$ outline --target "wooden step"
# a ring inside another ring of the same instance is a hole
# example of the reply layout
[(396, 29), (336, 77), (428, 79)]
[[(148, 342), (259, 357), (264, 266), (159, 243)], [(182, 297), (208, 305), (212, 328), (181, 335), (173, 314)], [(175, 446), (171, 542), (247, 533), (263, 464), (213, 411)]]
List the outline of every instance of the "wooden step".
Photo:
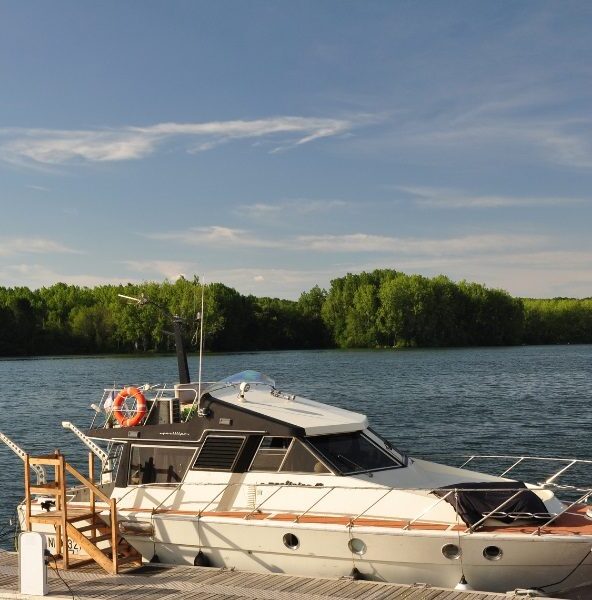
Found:
[[(117, 548), (111, 549), (110, 544), (113, 540), (117, 526), (117, 517), (116, 500), (110, 498), (94, 482), (94, 462), (92, 454), (89, 454), (89, 477), (85, 476), (74, 467), (65, 461), (63, 456), (57, 451), (52, 455), (33, 457), (25, 456), (25, 499), (28, 530), (34, 524), (39, 523), (53, 526), (62, 539), (56, 542), (60, 548), (66, 548), (68, 540), (76, 543), (87, 556), (81, 560), (74, 558), (65, 550), (59, 558), (63, 569), (74, 568), (95, 562), (111, 575), (118, 572), (119, 553)], [(37, 464), (55, 466), (54, 480), (38, 485), (30, 485), (31, 466)], [(89, 491), (88, 502), (73, 502), (76, 495), (67, 490), (65, 472), (76, 478)], [(32, 513), (32, 509), (39, 510), (39, 502), (31, 497), (40, 494), (56, 497), (55, 505), (59, 510)], [(129, 559), (122, 546), (121, 556), (129, 561), (137, 562), (137, 557), (132, 555)], [(101, 515), (109, 515), (109, 526), (105, 523)], [(90, 531), (89, 537), (83, 535), (85, 531)], [(80, 530), (74, 525), (80, 523)], [(101, 544), (104, 548), (99, 548), (96, 544)]]
[[(88, 520), (99, 515), (99, 512), (89, 512), (85, 513), (81, 513), (77, 515), (72, 516), (68, 515), (67, 521), (70, 523), (74, 523), (79, 521)], [(99, 524), (103, 524), (102, 520), (97, 523)]]
[(94, 544), (96, 544), (103, 541), (111, 540), (112, 536), (111, 533), (108, 533), (103, 535), (87, 538)]
[(116, 574), (117, 570), (113, 561), (107, 556), (105, 552), (96, 546), (86, 537), (75, 528), (71, 523), (67, 523), (66, 529), (68, 537), (79, 544), (82, 549), (106, 571), (112, 574)]
[(118, 557), (118, 566), (134, 563), (142, 565), (142, 556), (139, 554), (131, 554), (127, 556)]
[(80, 527), (77, 527), (77, 530), (82, 533), (87, 531), (94, 530), (109, 531), (110, 527), (101, 519), (97, 518), (94, 524), (91, 524)]
[[(67, 520), (69, 523), (73, 523), (85, 520), (89, 520), (96, 516), (96, 525), (90, 525), (79, 529), (79, 531), (95, 528), (105, 527), (105, 523), (98, 516), (100, 512), (76, 512), (68, 511)], [(62, 516), (62, 511), (51, 511), (30, 515), (30, 523), (38, 523), (53, 524), (57, 522), (61, 522)]]
[(96, 562), (94, 558), (82, 559), (76, 560), (72, 560), (70, 557), (69, 565), (69, 569), (73, 569), (85, 566), (92, 564), (96, 564)]

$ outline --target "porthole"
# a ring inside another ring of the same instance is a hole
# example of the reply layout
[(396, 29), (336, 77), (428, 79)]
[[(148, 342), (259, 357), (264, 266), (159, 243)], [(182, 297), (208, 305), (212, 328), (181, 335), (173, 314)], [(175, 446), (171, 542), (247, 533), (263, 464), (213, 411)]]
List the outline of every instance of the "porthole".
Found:
[(348, 543), (348, 547), (351, 552), (360, 556), (366, 553), (367, 548), (365, 543), (361, 539), (355, 538), (351, 538)]
[(484, 558), (491, 561), (500, 560), (503, 554), (501, 548), (494, 546), (488, 546), (484, 548), (483, 553)]
[(459, 559), (461, 555), (461, 550), (457, 545), (453, 544), (446, 544), (440, 549), (444, 557), (451, 560)]
[(292, 550), (296, 550), (299, 546), (299, 540), (297, 536), (291, 533), (288, 533), (283, 536), (283, 542), (286, 547)]

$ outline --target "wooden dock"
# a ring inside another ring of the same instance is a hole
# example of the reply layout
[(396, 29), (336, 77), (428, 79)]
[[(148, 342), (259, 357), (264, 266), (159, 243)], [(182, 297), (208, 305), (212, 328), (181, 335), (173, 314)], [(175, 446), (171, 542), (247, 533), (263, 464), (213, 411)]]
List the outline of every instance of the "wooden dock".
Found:
[[(508, 600), (512, 598), (527, 598), (522, 595), (458, 591), (421, 585), (413, 586), (345, 579), (334, 580), (281, 574), (261, 574), (206, 567), (147, 565), (130, 569), (119, 575), (108, 575), (96, 565), (88, 565), (74, 571), (49, 572), (50, 597), (81, 600), (117, 600), (132, 597), (144, 600), (271, 600), (328, 600), (351, 599), (378, 600)], [(0, 550), (0, 600), (32, 599), (19, 594), (18, 569), (18, 554)]]

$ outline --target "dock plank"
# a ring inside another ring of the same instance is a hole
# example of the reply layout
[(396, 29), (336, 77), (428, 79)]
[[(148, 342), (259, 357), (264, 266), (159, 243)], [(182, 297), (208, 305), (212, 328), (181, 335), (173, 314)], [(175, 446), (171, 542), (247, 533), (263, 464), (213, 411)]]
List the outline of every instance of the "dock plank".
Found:
[[(71, 597), (73, 593), (78, 600), (120, 600), (131, 597), (143, 600), (196, 600), (300, 600), (508, 600), (508, 595), (479, 592), (466, 592), (420, 585), (415, 586), (347, 579), (328, 579), (282, 574), (245, 572), (211, 567), (148, 565), (149, 570), (139, 571), (137, 567), (126, 570), (117, 576), (107, 574), (94, 564), (72, 571), (61, 571), (59, 574), (71, 588), (72, 594), (52, 568), (48, 573), (51, 594)], [(1, 551), (0, 556), (0, 599), (18, 600), (18, 557), (16, 553)]]

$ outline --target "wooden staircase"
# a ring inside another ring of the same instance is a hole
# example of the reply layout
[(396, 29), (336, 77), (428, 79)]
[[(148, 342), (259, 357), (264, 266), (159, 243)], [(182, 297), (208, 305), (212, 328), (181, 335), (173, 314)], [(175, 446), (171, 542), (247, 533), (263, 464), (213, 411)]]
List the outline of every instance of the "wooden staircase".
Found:
[[(61, 568), (68, 569), (96, 562), (106, 571), (111, 574), (118, 574), (120, 566), (126, 563), (142, 561), (140, 555), (133, 551), (129, 551), (124, 540), (119, 536), (116, 502), (101, 491), (94, 483), (94, 456), (89, 452), (89, 477), (87, 478), (65, 460), (64, 456), (57, 450), (53, 455), (33, 456), (25, 455), (25, 528), (30, 532), (34, 523), (54, 525), (56, 541), (56, 551), (54, 558)], [(67, 473), (73, 476), (88, 489), (89, 499), (88, 503), (78, 503), (74, 506), (68, 506), (66, 480)], [(32, 485), (30, 481), (31, 472), (35, 465), (54, 468), (54, 480), (40, 485)], [(32, 495), (47, 495), (55, 498), (55, 510), (32, 514)], [(68, 548), (68, 540), (79, 545), (89, 558), (80, 560), (71, 558)], [(108, 522), (101, 517), (106, 511), (109, 515)]]

